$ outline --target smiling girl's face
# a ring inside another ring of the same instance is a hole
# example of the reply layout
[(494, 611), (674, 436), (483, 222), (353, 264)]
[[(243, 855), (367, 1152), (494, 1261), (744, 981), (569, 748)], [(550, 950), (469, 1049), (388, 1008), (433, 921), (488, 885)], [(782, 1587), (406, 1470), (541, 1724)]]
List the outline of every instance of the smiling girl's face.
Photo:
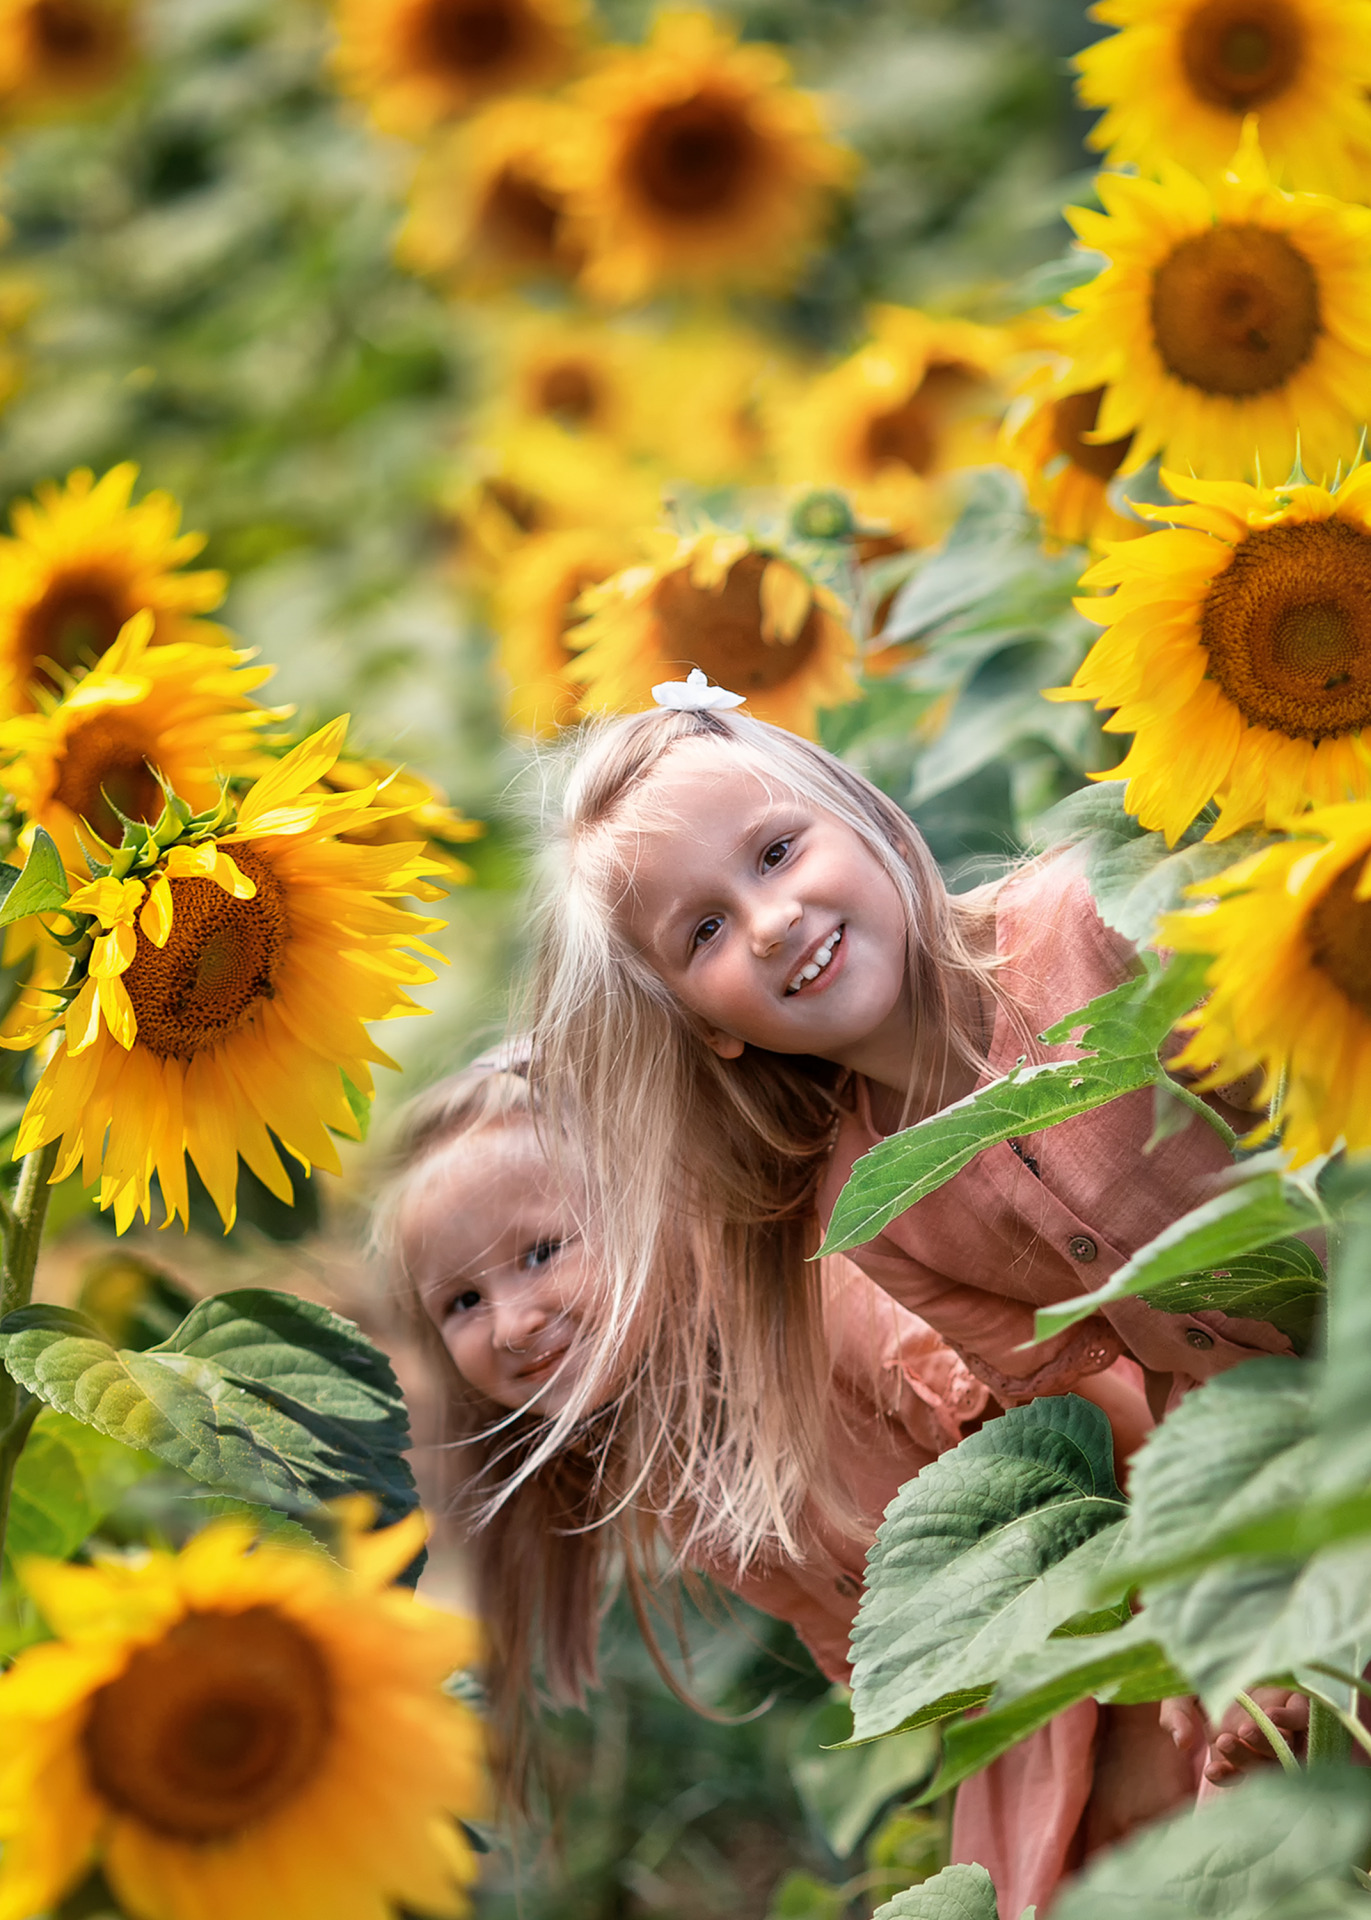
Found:
[(633, 841), (632, 892), (623, 930), (660, 978), (700, 1021), (708, 1044), (725, 1057), (735, 1057), (746, 1043), (784, 1054), (809, 1054), (859, 1068), (882, 1079), (907, 1066), (913, 1032), (907, 988), (907, 937), (904, 904), (888, 872), (856, 832), (823, 809), (778, 789), (740, 762), (736, 749), (716, 741), (689, 741), (679, 744), (653, 772), (643, 801), (630, 809), (626, 824)]
[(514, 1412), (532, 1405), (549, 1414), (557, 1413), (571, 1395), (575, 1363), (565, 1364), (579, 1326), (578, 1309), (587, 1278), (583, 1245), (566, 1194), (561, 1191), (528, 1119), (513, 1117), (455, 1137), (431, 1156), (405, 1202), (402, 1238), (406, 1264), (423, 1305), (463, 1378), (495, 1403)]

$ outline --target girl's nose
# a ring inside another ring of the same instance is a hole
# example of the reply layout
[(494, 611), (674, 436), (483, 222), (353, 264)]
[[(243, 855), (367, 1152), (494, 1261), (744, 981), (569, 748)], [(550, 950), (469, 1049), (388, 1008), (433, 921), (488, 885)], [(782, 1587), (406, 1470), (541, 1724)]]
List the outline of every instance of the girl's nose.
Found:
[(751, 918), (750, 931), (752, 949), (758, 957), (766, 957), (781, 945), (790, 930), (802, 916), (803, 909), (798, 902), (771, 900), (756, 905)]
[(504, 1306), (500, 1311), (497, 1326), (497, 1343), (513, 1354), (527, 1348), (548, 1325), (553, 1315), (542, 1302), (529, 1301)]

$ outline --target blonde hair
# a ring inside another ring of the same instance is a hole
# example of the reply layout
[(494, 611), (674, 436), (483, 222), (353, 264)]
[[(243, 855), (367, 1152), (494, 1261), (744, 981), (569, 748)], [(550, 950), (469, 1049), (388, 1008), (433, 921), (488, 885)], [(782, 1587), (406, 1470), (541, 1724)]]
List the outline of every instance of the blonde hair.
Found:
[(852, 1516), (825, 1459), (823, 1409), (829, 1375), (815, 1250), (819, 1240), (816, 1194), (830, 1155), (848, 1075), (829, 1063), (746, 1047), (738, 1059), (723, 1061), (619, 925), (633, 888), (628, 803), (646, 804), (651, 776), (678, 744), (708, 739), (736, 751), (741, 765), (845, 824), (886, 871), (905, 910), (908, 975), (919, 1033), (938, 1035), (942, 1061), (982, 1062), (979, 1036), (966, 1029), (958, 977), (992, 986), (994, 961), (982, 955), (990, 897), (951, 897), (917, 828), (888, 797), (820, 747), (741, 713), (655, 711), (591, 724), (576, 742), (557, 823), (548, 836), (530, 1019), (533, 1075), (553, 1152), (559, 1139), (575, 1137), (605, 1298), (595, 1324), (601, 1353), (635, 1369), (635, 1395), (657, 1415), (657, 1441), (636, 1465), (656, 1480), (659, 1509), (689, 1515), (683, 1550), (739, 1564), (776, 1545), (796, 1555), (795, 1518), (806, 1499), (849, 1528)]

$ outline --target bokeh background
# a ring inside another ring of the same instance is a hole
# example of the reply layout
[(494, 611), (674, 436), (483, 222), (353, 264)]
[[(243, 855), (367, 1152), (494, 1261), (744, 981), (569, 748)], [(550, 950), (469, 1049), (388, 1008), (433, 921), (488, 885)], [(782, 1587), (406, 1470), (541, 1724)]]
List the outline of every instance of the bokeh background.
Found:
[[(418, 140), (376, 127), (373, 100), (340, 84), (337, 21), (321, 0), (133, 0), (127, 48), (79, 88), (17, 82), (3, 101), (0, 273), (0, 504), (80, 468), (136, 461), (140, 487), (170, 490), (231, 582), (223, 623), (279, 668), (270, 692), (311, 722), (350, 709), (356, 745), (422, 772), (484, 831), (461, 850), (471, 874), (443, 906), (445, 970), (424, 996), (433, 1012), (388, 1039), (407, 1070), (381, 1089), (378, 1117), (499, 1033), (520, 954), (528, 805), (543, 748), (511, 715), (508, 583), (528, 577), (530, 460), (563, 460), (569, 493), (598, 497), (557, 524), (659, 509), (776, 524), (793, 506), (797, 476), (776, 450), (812, 383), (860, 346), (879, 302), (1005, 329), (1071, 283), (1062, 203), (1089, 200), (1088, 120), (1073, 103), (1069, 57), (1098, 33), (1074, 0), (763, 0), (729, 11), (744, 41), (780, 46), (856, 161), (788, 287), (693, 296), (654, 291), (617, 314), (590, 308), (572, 286), (420, 274), (396, 258), (414, 183), (441, 173), (442, 126)], [(862, 1913), (939, 1862), (940, 1818), (899, 1805), (931, 1763), (924, 1736), (825, 1758), (842, 1716), (794, 1636), (743, 1607), (681, 1592), (679, 1681), (717, 1712), (707, 1720), (671, 1697), (619, 1609), (606, 1622), (604, 1685), (589, 1714), (560, 1716), (549, 1731), (556, 1805), (532, 1833), (495, 1836), (479, 1910), (491, 1920), (616, 1920), (638, 1915), (831, 1916)], [(1041, 809), (1110, 759), (1088, 714), (1037, 698), (1078, 664), (1087, 631), (1069, 605), (1081, 555), (1044, 550), (1018, 480), (982, 451), (922, 524), (867, 550), (864, 697), (821, 716), (821, 732), (907, 805), (961, 885), (1020, 852)], [(119, 1248), (71, 1185), (54, 1210), (46, 1290), (72, 1299), (110, 1259), (140, 1261), (199, 1292), (249, 1282), (295, 1286), (342, 1307), (391, 1344), (411, 1392), (420, 1442), (436, 1431), (432, 1386), (396, 1328), (364, 1248), (375, 1134), (339, 1183), (310, 1182), (294, 1210), (252, 1193), (231, 1236), (209, 1217), (187, 1237), (136, 1233)], [(527, 452), (516, 381), (521, 344), (557, 336), (587, 333), (638, 402), (672, 384), (632, 360), (641, 343), (682, 342), (682, 367), (728, 369), (736, 348), (767, 404), (745, 424), (759, 438), (736, 473), (665, 426), (624, 453), (555, 409), (536, 431), (562, 436), (556, 456)], [(604, 0), (583, 30), (605, 42), (641, 43), (652, 23), (641, 0)], [(878, 612), (903, 580), (906, 627), (936, 639), (881, 652)], [(959, 513), (977, 535), (974, 568), (938, 544)], [(438, 1552), (430, 1591), (461, 1598), (460, 1553)], [(57, 32), (77, 1), (50, 0)]]

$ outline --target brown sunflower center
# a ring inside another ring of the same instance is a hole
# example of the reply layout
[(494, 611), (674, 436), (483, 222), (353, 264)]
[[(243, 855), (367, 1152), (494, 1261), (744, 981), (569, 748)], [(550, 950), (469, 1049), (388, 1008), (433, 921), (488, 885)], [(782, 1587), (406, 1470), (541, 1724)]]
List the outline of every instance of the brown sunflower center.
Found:
[(756, 171), (757, 139), (744, 112), (732, 100), (703, 94), (657, 111), (650, 118), (626, 158), (625, 172), (651, 210), (672, 218), (705, 220), (729, 213), (745, 195)]
[(1193, 10), (1182, 31), (1179, 50), (1183, 73), (1197, 97), (1210, 105), (1238, 114), (1249, 112), (1286, 92), (1299, 78), (1305, 51), (1304, 27), (1295, 10), (1283, 0), (1207, 0)]
[(1094, 430), (1105, 390), (1101, 387), (1087, 391), (1065, 395), (1054, 403), (1052, 418), (1053, 439), (1057, 450), (1066, 456), (1071, 463), (1096, 479), (1105, 482), (1112, 478), (1127, 455), (1132, 443), (1131, 434), (1112, 441), (1098, 444), (1086, 441), (1082, 436)]
[(163, 802), (160, 789), (146, 761), (151, 743), (137, 722), (116, 712), (95, 717), (68, 733), (58, 767), (54, 798), (80, 819), (87, 821), (101, 836), (117, 845), (122, 831), (114, 808), (130, 819), (151, 822), (158, 817)]
[(936, 363), (928, 368), (915, 392), (898, 407), (872, 417), (866, 429), (864, 454), (872, 472), (887, 464), (900, 464), (921, 477), (931, 473), (939, 461), (943, 438), (953, 419), (983, 384), (971, 369), (956, 363)]
[(51, 692), (60, 690), (60, 679), (50, 669), (56, 667), (68, 672), (91, 665), (110, 648), (132, 610), (116, 585), (97, 576), (58, 575), (40, 599), (22, 617), (18, 637), (19, 666), (25, 682), (36, 682)]
[(414, 19), (415, 48), (420, 63), (446, 71), (459, 78), (483, 77), (509, 60), (518, 50), (523, 37), (517, 8), (500, 0), (428, 0)]
[(790, 680), (810, 659), (820, 636), (820, 614), (814, 606), (793, 641), (767, 641), (762, 635), (761, 580), (769, 560), (765, 554), (748, 553), (735, 563), (720, 591), (695, 586), (685, 570), (669, 574), (656, 586), (653, 604), (660, 630), (664, 662), (674, 666), (701, 668), (714, 681), (742, 694), (768, 691)]
[(602, 411), (605, 398), (601, 384), (591, 369), (582, 361), (570, 359), (547, 366), (538, 376), (534, 384), (534, 411), (567, 425), (579, 427), (591, 424)]
[(105, 52), (110, 36), (90, 6), (81, 4), (79, 0), (35, 0), (28, 13), (28, 29), (34, 48), (45, 63), (57, 67), (81, 67)]
[(487, 250), (518, 265), (551, 270), (560, 263), (562, 211), (560, 199), (516, 167), (510, 166), (499, 171), (487, 192), (481, 213), (480, 237)]
[(158, 949), (139, 928), (135, 956), (122, 978), (138, 1020), (138, 1043), (160, 1057), (186, 1060), (228, 1038), (249, 1020), (260, 1003), (272, 997), (275, 972), (287, 941), (288, 927), (282, 885), (264, 858), (250, 848), (234, 847), (231, 855), (241, 870), (256, 883), (257, 893), (249, 900), (235, 900), (212, 881), (198, 878), (171, 879), (173, 925), (165, 947)]
[(1200, 637), (1209, 657), (1209, 673), (1249, 721), (1291, 737), (1316, 740), (1371, 726), (1371, 535), (1339, 518), (1254, 530), (1235, 551), (1230, 563), (1208, 588)]
[(1154, 273), (1151, 306), (1153, 332), (1160, 357), (1172, 376), (1207, 393), (1240, 397), (1279, 389), (1311, 357), (1322, 328), (1318, 281), (1306, 258), (1283, 234), (1256, 225), (1220, 225), (1182, 241)]
[(327, 1750), (332, 1726), (333, 1682), (318, 1646), (301, 1628), (267, 1605), (236, 1612), (190, 1612), (158, 1641), (136, 1652), (122, 1675), (94, 1693), (82, 1741), (92, 1784), (103, 1800), (145, 1827), (181, 1842), (224, 1840), (281, 1809), (315, 1776)]
[(1313, 961), (1363, 1014), (1371, 1018), (1371, 901), (1355, 899), (1355, 890), (1366, 863), (1360, 857), (1339, 874), (1308, 916), (1307, 935)]

